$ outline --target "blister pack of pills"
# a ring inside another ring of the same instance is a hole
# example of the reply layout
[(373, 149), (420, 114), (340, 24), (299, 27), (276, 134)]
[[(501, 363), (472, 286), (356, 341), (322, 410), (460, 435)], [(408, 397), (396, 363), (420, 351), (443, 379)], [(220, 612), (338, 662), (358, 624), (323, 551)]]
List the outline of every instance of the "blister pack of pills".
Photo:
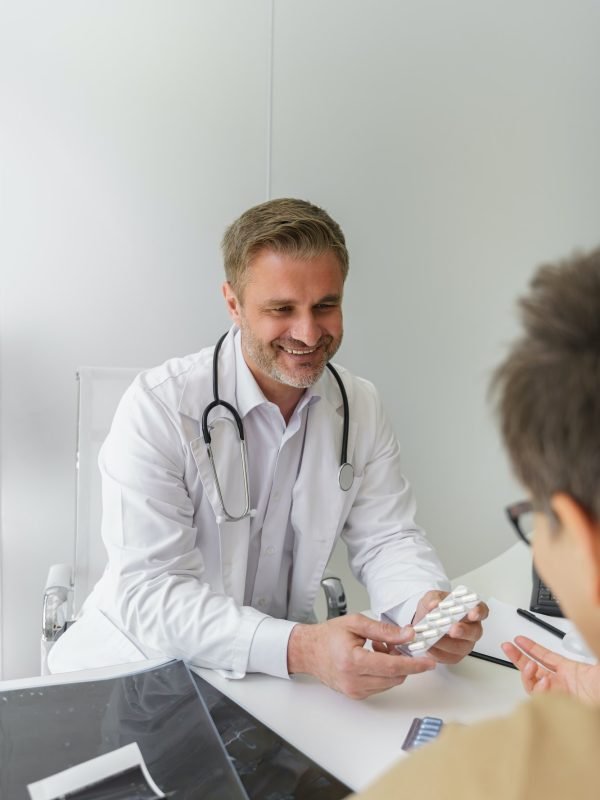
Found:
[(435, 739), (439, 734), (443, 726), (443, 722), (440, 718), (427, 716), (422, 718), (415, 718), (412, 723), (401, 749), (407, 751), (411, 751)]
[(457, 587), (421, 620), (413, 626), (415, 633), (413, 640), (407, 644), (396, 645), (397, 650), (410, 656), (423, 654), (439, 641), (449, 630), (452, 624), (463, 619), (473, 607), (479, 603), (479, 596), (462, 585)]

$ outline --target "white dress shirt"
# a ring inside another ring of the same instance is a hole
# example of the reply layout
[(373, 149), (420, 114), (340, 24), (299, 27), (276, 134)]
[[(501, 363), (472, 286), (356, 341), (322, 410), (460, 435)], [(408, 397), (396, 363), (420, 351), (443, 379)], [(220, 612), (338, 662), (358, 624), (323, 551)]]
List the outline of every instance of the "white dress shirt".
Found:
[(251, 645), (247, 671), (267, 673), (287, 677), (287, 645), (293, 624), (283, 630), (280, 623), (275, 624), (269, 619), (286, 620), (288, 608), (288, 590), (292, 565), (294, 533), (291, 523), (292, 490), (299, 470), (310, 406), (321, 399), (314, 386), (304, 392), (287, 425), (278, 406), (266, 399), (245, 361), (241, 346), (241, 336), (238, 330), (235, 339), (236, 365), (236, 405), (243, 422), (247, 447), (251, 505), (255, 513), (251, 519), (244, 603), (269, 615), (257, 627)]

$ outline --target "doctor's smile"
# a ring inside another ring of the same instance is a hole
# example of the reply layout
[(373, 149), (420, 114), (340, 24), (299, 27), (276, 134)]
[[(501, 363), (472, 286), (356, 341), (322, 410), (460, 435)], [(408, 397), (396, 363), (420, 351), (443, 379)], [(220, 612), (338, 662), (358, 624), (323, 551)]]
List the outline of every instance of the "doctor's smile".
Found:
[(317, 347), (312, 348), (303, 350), (299, 349), (291, 349), (280, 344), (279, 343), (278, 347), (288, 354), (296, 356), (305, 356), (310, 355), (317, 351)]

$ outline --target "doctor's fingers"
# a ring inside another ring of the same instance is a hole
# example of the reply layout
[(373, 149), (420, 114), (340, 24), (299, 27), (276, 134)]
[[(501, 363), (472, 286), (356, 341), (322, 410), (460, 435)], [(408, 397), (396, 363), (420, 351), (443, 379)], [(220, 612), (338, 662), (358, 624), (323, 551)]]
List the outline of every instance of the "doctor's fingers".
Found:
[(469, 622), (464, 620), (453, 624), (444, 638), (457, 642), (464, 641), (473, 644), (479, 640), (483, 633), (483, 627), (481, 622)]
[(436, 665), (434, 658), (422, 657), (415, 657), (367, 650), (356, 648), (354, 652), (354, 668), (359, 675), (391, 679), (398, 679), (407, 675), (418, 674), (434, 669)]
[(361, 614), (354, 614), (328, 621), (326, 624), (341, 625), (354, 634), (374, 642), (386, 642), (396, 644), (400, 644), (410, 641), (414, 636), (414, 631), (412, 627), (408, 626), (401, 627), (394, 624), (374, 620)]
[(489, 608), (486, 603), (481, 601), (473, 608), (469, 612), (467, 616), (467, 620), (471, 622), (476, 622), (485, 620), (489, 615)]
[(340, 682), (336, 688), (345, 695), (353, 699), (360, 700), (402, 684), (406, 680), (406, 676), (402, 676), (395, 678), (386, 678), (366, 676), (357, 676), (353, 679), (345, 682)]
[(446, 635), (441, 639), (428, 651), (431, 656), (435, 658), (438, 662), (446, 664), (455, 664), (462, 660), (472, 649), (476, 640), (462, 638), (458, 639)]
[(406, 654), (401, 651), (397, 649), (396, 645), (392, 644), (388, 644), (383, 642), (372, 641), (371, 644), (374, 651), (387, 654), (394, 657), (399, 657), (406, 658)]

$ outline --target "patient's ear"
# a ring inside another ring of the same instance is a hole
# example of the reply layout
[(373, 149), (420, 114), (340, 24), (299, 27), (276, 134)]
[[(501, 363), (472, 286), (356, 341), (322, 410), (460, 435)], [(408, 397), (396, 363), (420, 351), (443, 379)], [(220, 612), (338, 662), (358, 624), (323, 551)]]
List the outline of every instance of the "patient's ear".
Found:
[(560, 492), (551, 497), (551, 507), (558, 518), (562, 529), (570, 538), (573, 545), (577, 548), (584, 572), (590, 578), (593, 595), (592, 600), (600, 606), (600, 523), (592, 517), (573, 497), (566, 493)]

